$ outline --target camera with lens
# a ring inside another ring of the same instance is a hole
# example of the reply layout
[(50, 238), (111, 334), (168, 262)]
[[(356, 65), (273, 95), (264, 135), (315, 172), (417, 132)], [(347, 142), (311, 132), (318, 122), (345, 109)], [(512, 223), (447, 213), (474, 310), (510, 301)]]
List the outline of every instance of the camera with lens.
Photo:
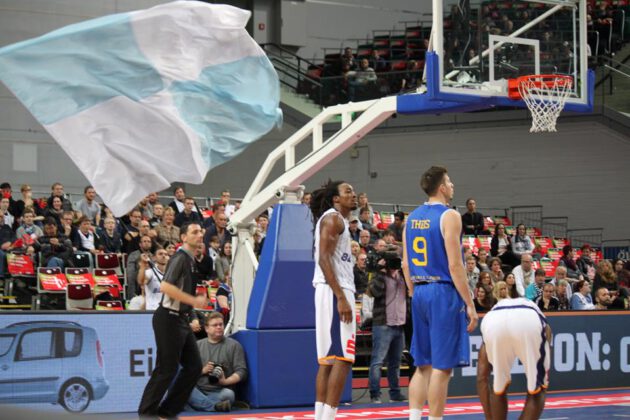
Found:
[(208, 379), (209, 383), (213, 385), (218, 383), (220, 379), (224, 374), (224, 371), (222, 365), (218, 364), (214, 364), (214, 368), (209, 372), (208, 373)]
[[(389, 269), (396, 270), (401, 268), (401, 259), (399, 255), (396, 251), (383, 251), (381, 252), (374, 252), (369, 254), (367, 258), (366, 264), (366, 268), (368, 272), (376, 272), (382, 269)], [(380, 260), (384, 260), (384, 264), (379, 264)]]

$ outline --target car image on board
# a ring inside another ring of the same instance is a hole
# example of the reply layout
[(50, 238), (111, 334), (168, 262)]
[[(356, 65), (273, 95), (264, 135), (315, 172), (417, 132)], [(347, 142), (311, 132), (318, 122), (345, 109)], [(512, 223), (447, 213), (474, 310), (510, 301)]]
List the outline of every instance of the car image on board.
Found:
[(104, 368), (102, 350), (96, 332), (93, 328), (82, 326), (76, 322), (60, 321), (32, 321), (11, 324), (0, 330), (0, 403), (59, 403), (69, 412), (78, 413), (84, 411), (89, 405), (91, 401), (103, 398), (110, 386), (104, 376)]

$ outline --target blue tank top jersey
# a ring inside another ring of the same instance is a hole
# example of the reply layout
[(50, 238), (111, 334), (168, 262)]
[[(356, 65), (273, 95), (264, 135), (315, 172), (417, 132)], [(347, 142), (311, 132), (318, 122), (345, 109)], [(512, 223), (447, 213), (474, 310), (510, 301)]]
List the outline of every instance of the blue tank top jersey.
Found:
[(412, 282), (452, 281), (443, 237), (440, 224), (441, 217), (450, 208), (442, 204), (425, 204), (417, 208), (408, 216), (405, 235), (409, 269)]

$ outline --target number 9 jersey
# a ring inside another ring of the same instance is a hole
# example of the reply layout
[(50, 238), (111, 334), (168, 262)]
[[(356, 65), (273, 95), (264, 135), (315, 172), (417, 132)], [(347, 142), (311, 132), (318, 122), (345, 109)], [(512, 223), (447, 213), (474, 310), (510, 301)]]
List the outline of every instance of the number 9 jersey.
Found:
[(445, 246), (442, 225), (442, 219), (445, 213), (452, 209), (440, 203), (426, 203), (417, 208), (408, 216), (405, 235), (408, 263), (411, 281), (415, 283), (436, 282), (452, 282)]

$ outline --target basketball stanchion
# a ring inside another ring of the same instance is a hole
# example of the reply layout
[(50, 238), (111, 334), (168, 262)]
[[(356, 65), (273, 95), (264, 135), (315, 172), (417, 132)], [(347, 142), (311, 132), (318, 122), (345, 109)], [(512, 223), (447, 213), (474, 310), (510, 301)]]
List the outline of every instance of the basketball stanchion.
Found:
[(563, 109), (567, 98), (572, 93), (573, 79), (571, 76), (563, 75), (555, 75), (532, 75), (524, 76), (514, 79), (508, 80), (509, 97), (512, 99), (522, 99), (526, 104), (532, 115), (532, 125), (530, 129), (531, 133), (546, 132), (556, 132), (556, 121)]

